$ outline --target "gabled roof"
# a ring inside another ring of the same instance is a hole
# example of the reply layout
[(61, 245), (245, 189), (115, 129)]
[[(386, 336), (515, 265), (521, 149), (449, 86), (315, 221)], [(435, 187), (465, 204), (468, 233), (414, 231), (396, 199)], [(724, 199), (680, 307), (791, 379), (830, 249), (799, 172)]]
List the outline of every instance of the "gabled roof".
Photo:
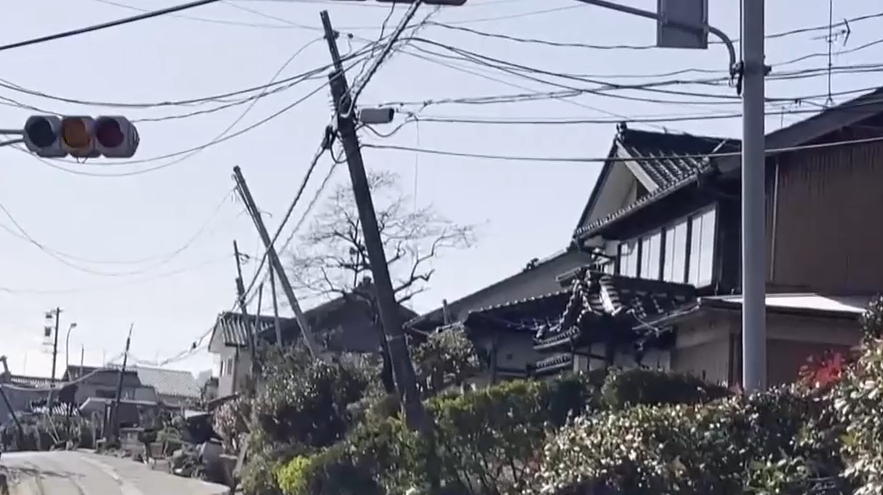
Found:
[(627, 157), (640, 159), (634, 164), (659, 188), (666, 188), (693, 176), (707, 164), (708, 160), (704, 155), (723, 152), (730, 152), (738, 150), (740, 146), (740, 141), (727, 138), (664, 133), (622, 128), (614, 140)]
[[(857, 123), (883, 113), (883, 86), (872, 91), (827, 109), (806, 119), (766, 134), (765, 144), (767, 150), (781, 150), (806, 144), (837, 130)], [(728, 172), (741, 167), (741, 158), (737, 156), (730, 156), (720, 160), (720, 168), (722, 172)]]
[(200, 388), (195, 378), (191, 373), (187, 371), (158, 368), (144, 367), (139, 366), (134, 368), (142, 384), (153, 388), (158, 395), (176, 397), (188, 399), (199, 399), (201, 394)]
[[(568, 269), (567, 267), (580, 266), (591, 262), (591, 255), (575, 250), (565, 250), (543, 259), (534, 260), (521, 270), (505, 278), (447, 304), (447, 309), (450, 313), (458, 314), (464, 311), (479, 311), (488, 305), (481, 303), (496, 294), (503, 294), (510, 288), (519, 286), (527, 280), (535, 280), (536, 274), (543, 274), (549, 277), (551, 287), (545, 291), (556, 288), (551, 283), (557, 274)], [(406, 323), (406, 327), (424, 330), (431, 330), (435, 327), (443, 324), (445, 308), (444, 306), (411, 319)], [(535, 297), (544, 295), (540, 293), (527, 297)], [(552, 269), (555, 273), (546, 273)]]
[[(837, 130), (854, 124), (879, 114), (883, 113), (883, 86), (851, 100), (829, 108), (809, 118), (767, 134), (765, 140), (766, 150), (785, 150), (806, 144)], [(615, 221), (657, 201), (685, 187), (696, 183), (696, 175), (684, 176), (661, 187), (633, 203), (611, 214), (588, 225), (581, 224), (588, 216), (587, 211), (582, 212), (581, 223), (574, 232), (574, 239), (580, 239), (590, 236), (601, 228)], [(716, 158), (713, 163), (721, 173), (733, 173), (741, 167), (741, 158), (737, 153), (741, 148), (741, 142), (735, 139), (725, 141), (720, 148), (706, 151), (699, 154), (727, 153), (729, 155)], [(710, 160), (706, 159), (698, 171), (702, 171), (709, 168)], [(602, 186), (602, 182), (599, 178), (592, 195), (596, 197), (598, 188)], [(721, 138), (710, 138), (696, 137), (700, 139), (721, 140)], [(612, 166), (612, 160), (605, 163), (605, 168)], [(587, 209), (593, 204), (590, 198)], [(693, 162), (698, 165), (699, 159)], [(676, 142), (669, 139), (670, 144)]]
[[(738, 151), (741, 145), (739, 140), (728, 138), (669, 133), (630, 129), (622, 123), (614, 139), (611, 150), (581, 215), (573, 236), (578, 240), (598, 227), (628, 212), (636, 206), (653, 201), (671, 192), (672, 188), (681, 186), (694, 180), (698, 173), (706, 168), (709, 162), (703, 155), (715, 153)], [(649, 192), (635, 202), (590, 223), (586, 223), (596, 206), (598, 198), (612, 167), (627, 167), (646, 188)]]

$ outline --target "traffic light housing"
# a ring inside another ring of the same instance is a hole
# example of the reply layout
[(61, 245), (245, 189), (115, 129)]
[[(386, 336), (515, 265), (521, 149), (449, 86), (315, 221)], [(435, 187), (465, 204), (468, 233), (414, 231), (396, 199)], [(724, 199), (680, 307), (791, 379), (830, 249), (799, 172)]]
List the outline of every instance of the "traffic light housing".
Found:
[(127, 118), (120, 116), (102, 116), (95, 118), (87, 116), (71, 116), (37, 115), (29, 118), (25, 124), (23, 137), (27, 149), (41, 158), (57, 158), (71, 156), (77, 158), (92, 158), (102, 156), (110, 158), (131, 158), (137, 150), (140, 141), (137, 129)]
[[(456, 6), (461, 6), (465, 4), (468, 0), (424, 0), (422, 4), (429, 5)], [(375, 0), (381, 3), (393, 3), (410, 4), (415, 3), (415, 0)]]

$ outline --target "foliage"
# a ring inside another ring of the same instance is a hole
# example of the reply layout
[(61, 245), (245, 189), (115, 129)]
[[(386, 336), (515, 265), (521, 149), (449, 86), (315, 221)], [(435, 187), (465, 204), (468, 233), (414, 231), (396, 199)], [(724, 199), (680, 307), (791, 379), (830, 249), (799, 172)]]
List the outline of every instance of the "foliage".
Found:
[(249, 431), (248, 425), (252, 410), (250, 399), (241, 396), (223, 403), (213, 414), (213, 428), (222, 439), (222, 445), (225, 452), (229, 454), (237, 454), (242, 446), (243, 442)]
[(284, 445), (307, 450), (329, 446), (344, 436), (350, 425), (349, 406), (362, 398), (368, 388), (365, 374), (350, 363), (342, 361), (327, 362), (315, 361), (303, 348), (294, 348), (287, 352), (267, 360), (264, 367), (264, 381), (253, 404), (253, 418), (254, 422), (270, 445)]
[(729, 393), (726, 387), (708, 383), (697, 377), (687, 374), (660, 370), (640, 369), (636, 369), (625, 372), (612, 372), (605, 381), (602, 390), (603, 401), (605, 406), (614, 409), (620, 409), (635, 405), (694, 404), (726, 397)]
[(864, 338), (863, 349), (855, 365), (847, 370), (839, 386), (834, 390), (836, 409), (840, 420), (848, 425), (844, 453), (849, 463), (846, 476), (859, 486), (856, 495), (869, 495), (883, 493), (883, 444), (880, 440), (883, 436), (883, 417), (879, 414), (883, 407), (883, 327), (883, 300), (879, 297), (873, 300), (862, 318)]
[(431, 334), (426, 340), (413, 347), (412, 354), (418, 384), (424, 397), (434, 396), (450, 385), (460, 385), (480, 371), (480, 365), (477, 353), (472, 343), (462, 331), (444, 331)]
[(611, 410), (581, 417), (550, 439), (544, 450), (542, 462), (531, 487), (534, 492), (567, 494), (580, 493), (628, 493), (637, 495), (663, 493), (803, 493), (809, 479), (838, 473), (841, 465), (836, 453), (839, 449), (839, 436), (828, 434), (834, 426), (830, 423), (830, 401), (816, 391), (789, 387), (749, 397), (735, 397), (702, 404), (655, 406), (642, 405), (620, 410)]
[[(216, 417), (216, 425), (225, 430), (222, 435), (227, 439), (246, 437), (249, 444), (249, 456), (241, 474), (243, 491), (251, 495), (272, 495), (280, 493), (276, 480), (275, 470), (295, 456), (313, 454), (341, 440), (353, 425), (352, 408), (367, 398), (374, 390), (372, 383), (376, 370), (363, 360), (344, 355), (327, 362), (315, 361), (303, 347), (297, 346), (283, 351), (273, 348), (262, 350), (262, 379), (253, 398), (243, 399), (244, 403), (227, 403), (228, 408)], [(246, 426), (241, 422), (247, 413), (249, 418)]]
[[(587, 376), (570, 376), (546, 382), (518, 380), (463, 394), (443, 394), (428, 400), (427, 408), (434, 421), (433, 436), (418, 435), (407, 430), (398, 418), (369, 419), (350, 433), (344, 442), (313, 456), (297, 458), (277, 471), (277, 478), (286, 495), (352, 493), (351, 480), (362, 480), (357, 484), (370, 494), (381, 487), (385, 493), (402, 493), (412, 487), (425, 488), (431, 482), (426, 473), (435, 472), (445, 490), (451, 493), (500, 493), (513, 492), (526, 481), (525, 476), (549, 429), (563, 424), (573, 415), (583, 413), (589, 405), (600, 380), (591, 381)], [(368, 483), (374, 479), (377, 486)]]
[(848, 359), (841, 353), (828, 353), (819, 357), (812, 356), (808, 359), (808, 363), (802, 367), (799, 372), (799, 382), (805, 386), (828, 388), (833, 386), (840, 382), (846, 374), (849, 363)]

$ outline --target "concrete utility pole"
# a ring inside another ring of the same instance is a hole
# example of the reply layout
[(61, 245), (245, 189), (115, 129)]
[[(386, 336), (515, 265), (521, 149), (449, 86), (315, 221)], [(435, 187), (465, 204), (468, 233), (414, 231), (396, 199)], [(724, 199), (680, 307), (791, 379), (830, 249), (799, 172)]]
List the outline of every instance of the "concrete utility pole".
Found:
[(766, 280), (765, 223), (765, 77), (766, 73), (764, 47), (764, 0), (743, 0), (742, 33), (741, 39), (742, 53), (742, 102), (743, 116), (742, 165), (741, 169), (742, 189), (742, 285), (743, 301), (742, 324), (742, 351), (743, 355), (742, 386), (746, 392), (766, 389), (766, 317), (765, 284)]
[(355, 111), (336, 41), (336, 34), (332, 27), (327, 11), (322, 11), (320, 15), (335, 71), (329, 76), (331, 91), (337, 117), (337, 129), (345, 152), (354, 194), (373, 278), (381, 321), (399, 394), (402, 398), (405, 419), (410, 429), (421, 430), (426, 426), (426, 416), (417, 390), (415, 374), (404, 337), (403, 323), (392, 285), (364, 165), (356, 132)]
[(267, 257), (270, 264), (270, 270), (275, 270), (283, 290), (293, 311), (305, 343), (313, 357), (317, 359), (323, 359), (322, 351), (318, 346), (308, 322), (300, 306), (289, 280), (284, 272), (283, 266), (279, 258), (269, 234), (243, 176), (240, 167), (236, 166), (233, 170), (237, 189), (246, 206), (267, 251)]

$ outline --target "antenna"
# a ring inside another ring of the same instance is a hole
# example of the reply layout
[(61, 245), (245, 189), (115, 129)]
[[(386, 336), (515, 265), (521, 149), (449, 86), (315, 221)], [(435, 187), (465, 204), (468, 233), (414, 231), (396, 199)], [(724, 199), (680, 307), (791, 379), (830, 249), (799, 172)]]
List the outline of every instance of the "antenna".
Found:
[(833, 28), (833, 4), (834, 0), (829, 0), (828, 32), (827, 41), (828, 48), (827, 49), (827, 97), (825, 105), (827, 107), (833, 104), (832, 89), (832, 72), (833, 62), (832, 51), (834, 39)]

